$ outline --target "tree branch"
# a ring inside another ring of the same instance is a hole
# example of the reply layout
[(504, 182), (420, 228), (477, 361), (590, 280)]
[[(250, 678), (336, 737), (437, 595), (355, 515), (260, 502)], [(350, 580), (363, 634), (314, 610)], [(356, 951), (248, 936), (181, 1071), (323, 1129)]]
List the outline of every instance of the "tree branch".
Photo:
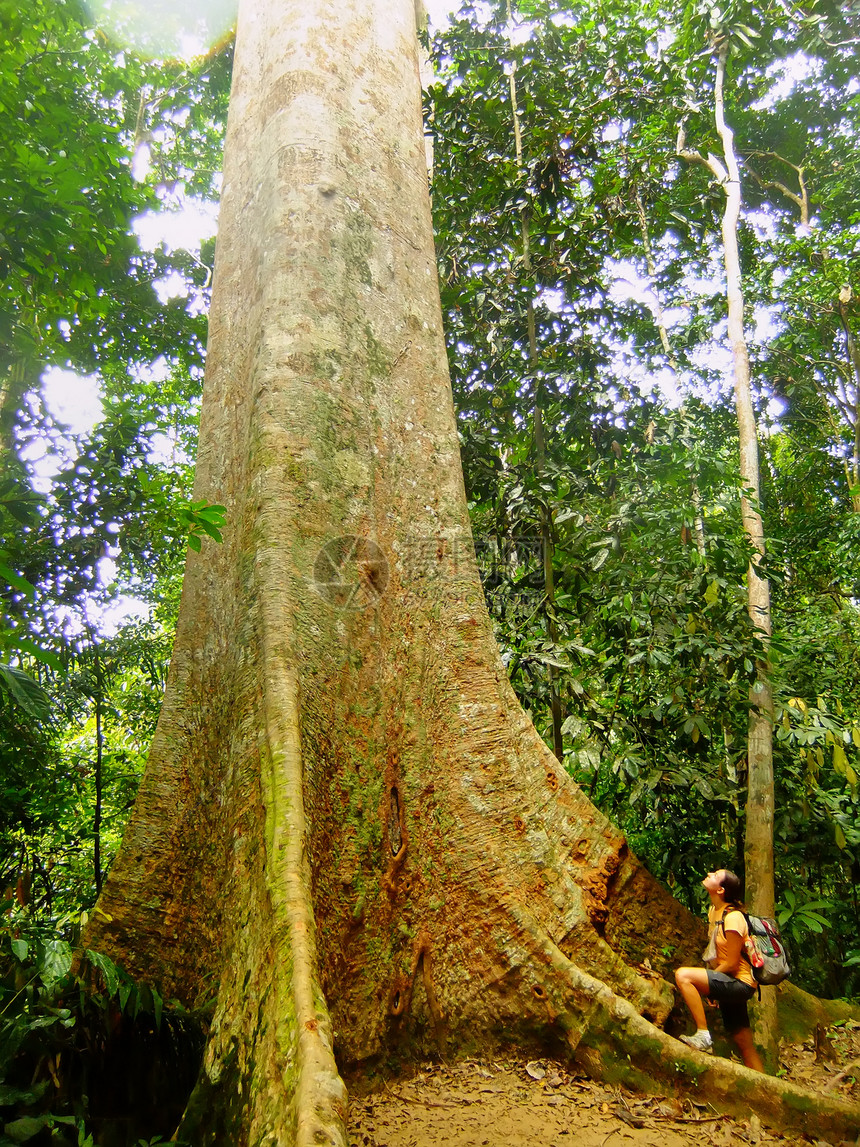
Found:
[[(744, 165), (756, 183), (763, 189), (772, 189), (778, 191), (796, 205), (800, 211), (802, 224), (808, 227), (810, 216), (810, 206), (808, 192), (804, 176), (805, 169), (803, 165), (797, 165), (774, 152), (751, 152), (743, 158)], [(800, 192), (794, 192), (779, 180), (767, 180), (760, 176), (751, 166), (749, 162), (749, 157), (756, 157), (773, 159), (791, 168), (797, 175)]]
[(698, 150), (686, 148), (686, 136), (685, 125), (683, 120), (679, 126), (676, 144), (676, 154), (687, 162), (699, 164), (706, 167), (720, 183), (724, 183), (728, 178), (728, 174), (724, 166), (717, 157), (710, 152), (706, 158)]

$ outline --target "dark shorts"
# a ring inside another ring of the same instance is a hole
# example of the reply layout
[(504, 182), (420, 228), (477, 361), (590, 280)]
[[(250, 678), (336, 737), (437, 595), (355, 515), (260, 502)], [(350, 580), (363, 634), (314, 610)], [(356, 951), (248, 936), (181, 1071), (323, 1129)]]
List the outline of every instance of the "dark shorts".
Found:
[(740, 1030), (751, 1026), (746, 1002), (755, 994), (756, 988), (728, 974), (708, 970), (709, 998), (718, 1002), (725, 1030), (730, 1036)]

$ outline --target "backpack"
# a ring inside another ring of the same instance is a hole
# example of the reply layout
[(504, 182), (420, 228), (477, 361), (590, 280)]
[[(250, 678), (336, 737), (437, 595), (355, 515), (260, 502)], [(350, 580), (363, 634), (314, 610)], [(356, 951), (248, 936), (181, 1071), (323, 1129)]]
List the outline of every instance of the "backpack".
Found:
[(746, 915), (750, 936), (745, 954), (751, 965), (754, 976), (759, 985), (776, 985), (791, 975), (791, 967), (786, 948), (780, 934), (776, 919)]
[[(744, 943), (743, 956), (750, 963), (755, 980), (760, 985), (776, 985), (791, 975), (791, 967), (786, 948), (775, 919), (767, 917), (760, 917), (743, 913), (749, 927), (749, 934)], [(724, 918), (728, 911), (733, 910), (733, 906), (727, 906), (719, 922), (725, 932)]]

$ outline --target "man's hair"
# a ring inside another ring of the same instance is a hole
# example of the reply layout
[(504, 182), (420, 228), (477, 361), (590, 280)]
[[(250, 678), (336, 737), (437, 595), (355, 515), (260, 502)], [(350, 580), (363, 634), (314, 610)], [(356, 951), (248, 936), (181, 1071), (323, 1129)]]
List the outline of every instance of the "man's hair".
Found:
[(743, 883), (737, 875), (729, 870), (725, 869), (723, 873), (722, 887), (725, 901), (730, 904), (740, 905), (742, 903)]

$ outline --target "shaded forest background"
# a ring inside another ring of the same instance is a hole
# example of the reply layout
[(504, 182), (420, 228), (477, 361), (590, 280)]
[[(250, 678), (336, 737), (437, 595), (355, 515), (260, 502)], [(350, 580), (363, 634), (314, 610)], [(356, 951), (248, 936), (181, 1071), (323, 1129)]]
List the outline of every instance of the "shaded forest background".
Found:
[[(860, 434), (859, 83), (855, 75), (860, 16), (856, 5), (751, 3), (612, 6), (524, 0), (466, 6), (428, 45), (436, 73), (426, 92), (426, 125), (442, 296), (469, 503), (488, 603), (514, 688), (565, 767), (627, 835), (650, 869), (695, 911), (703, 871), (742, 863), (749, 693), (764, 648), (747, 615), (744, 575), (751, 555), (742, 527), (720, 232), (723, 192), (710, 171), (678, 157), (680, 129), (689, 148), (714, 149), (714, 49), (729, 39), (726, 112), (742, 162), (744, 294), (758, 423), (774, 634), (769, 653), (775, 697), (776, 873), (780, 920), (794, 948), (798, 984), (824, 996), (860, 996), (860, 671)], [(44, 1001), (68, 971), (79, 928), (94, 903), (135, 796), (165, 682), (186, 549), (218, 544), (221, 510), (190, 501), (214, 239), (200, 240), (191, 221), (217, 202), (231, 60), (230, 42), (191, 62), (148, 61), (97, 30), (77, 3), (35, 0), (26, 12), (0, 3), (0, 237), (0, 597), (0, 873), (4, 1008), (12, 1016), (43, 1000), (39, 1017), (61, 1040), (74, 1018)], [(76, 428), (51, 396), (56, 367), (87, 377), (99, 399), (93, 420)], [(160, 1014), (161, 1002), (91, 954), (112, 995)]]

